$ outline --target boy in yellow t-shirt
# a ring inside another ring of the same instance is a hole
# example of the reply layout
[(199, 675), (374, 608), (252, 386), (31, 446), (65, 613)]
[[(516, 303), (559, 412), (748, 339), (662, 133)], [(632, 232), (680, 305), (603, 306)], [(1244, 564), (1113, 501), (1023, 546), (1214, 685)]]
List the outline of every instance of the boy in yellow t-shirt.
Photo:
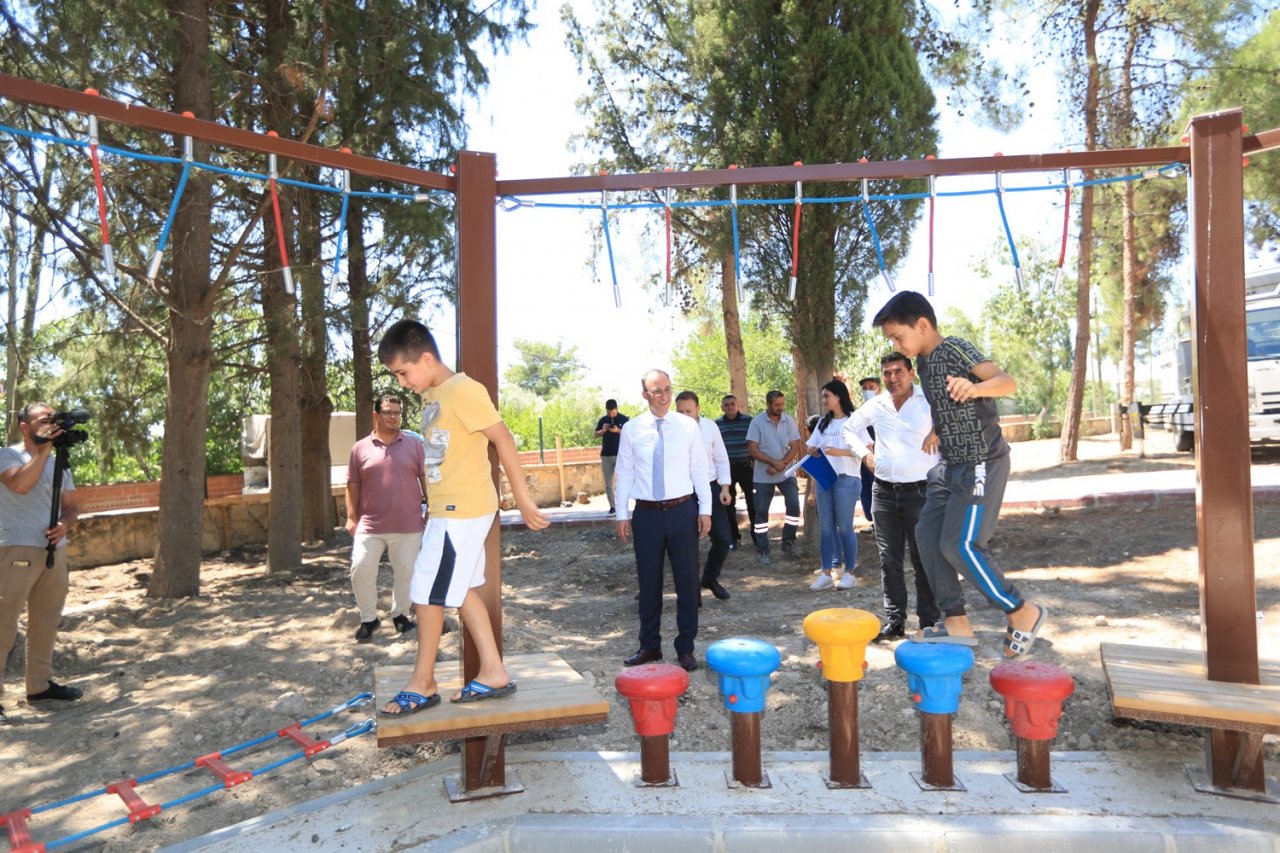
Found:
[(418, 619), (418, 648), (414, 670), (407, 686), (378, 712), (384, 716), (405, 716), (440, 703), (434, 667), (442, 632), (445, 606), (456, 607), (478, 650), (480, 670), (450, 701), (465, 702), (510, 695), (517, 689), (503, 664), (485, 604), (474, 589), (485, 584), (485, 544), (499, 506), (488, 457), (488, 445), (492, 442), (510, 483), (516, 504), (528, 529), (538, 531), (550, 525), (527, 491), (513, 438), (482, 384), (445, 366), (429, 329), (417, 321), (401, 320), (390, 328), (378, 347), (378, 358), (396, 377), (400, 385), (422, 395), (429, 517), (412, 576), (410, 594)]

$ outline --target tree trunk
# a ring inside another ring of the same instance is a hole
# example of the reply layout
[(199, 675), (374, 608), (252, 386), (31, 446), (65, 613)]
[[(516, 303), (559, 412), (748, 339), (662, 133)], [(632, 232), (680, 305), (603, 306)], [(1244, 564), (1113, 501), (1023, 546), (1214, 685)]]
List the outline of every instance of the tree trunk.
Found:
[[(1134, 202), (1132, 182), (1126, 182), (1122, 191), (1122, 268), (1124, 297), (1122, 345), (1123, 385), (1122, 401), (1131, 407), (1135, 401), (1136, 299), (1137, 288), (1135, 263)], [(1122, 450), (1131, 449), (1133, 441), (1132, 417), (1125, 417), (1121, 423), (1121, 439), (1120, 446)]]
[[(302, 530), (305, 541), (326, 540), (332, 536), (334, 524), (330, 466), (329, 433), (333, 404), (327, 393), (327, 333), (325, 311), (325, 283), (322, 271), (320, 196), (310, 192), (297, 195), (298, 223), (298, 250), (297, 267), (302, 310), (301, 445), (303, 454), (302, 475)], [(303, 179), (313, 183), (319, 180), (318, 168), (308, 167), (303, 170)]]
[[(165, 433), (162, 451), (157, 553), (147, 595), (154, 597), (185, 597), (199, 593), (205, 494), (205, 464), (212, 323), (211, 272), (212, 232), (212, 183), (205, 171), (192, 170), (173, 224), (173, 275), (169, 285)], [(179, 34), (179, 54), (174, 76), (174, 108), (207, 120), (214, 116), (209, 75), (209, 25), (207, 0), (174, 0), (171, 9)], [(196, 142), (195, 158), (206, 159), (208, 147)]]
[(721, 267), (721, 289), (724, 326), (731, 392), (737, 399), (740, 411), (745, 413), (750, 411), (746, 374), (746, 363), (739, 316), (739, 309), (735, 279), (735, 261), (731, 251), (726, 251), (723, 256)]
[[(273, 215), (263, 218), (265, 235), (262, 298), (267, 335), (271, 403), (269, 532), (268, 537), (268, 573), (284, 573), (294, 571), (301, 564), (302, 506), (300, 403), (300, 360), (296, 296), (287, 293), (278, 248), (279, 239)], [(265, 61), (266, 126), (286, 136), (290, 133), (293, 102), (280, 75), (290, 30), (287, 0), (267, 0), (265, 7), (266, 56)], [(293, 219), (292, 193), (281, 185), (279, 193), (285, 239), (288, 244)]]
[(7, 240), (10, 249), (8, 260), (8, 282), (5, 346), (6, 351), (5, 424), (6, 443), (12, 444), (22, 440), (16, 419), (17, 405), (19, 340), (18, 335), (18, 289), (16, 285), (19, 280), (18, 260), (19, 256), (16, 206), (18, 201), (16, 189), (11, 189), (9, 194)]
[[(1087, 376), (1090, 330), (1090, 299), (1094, 206), (1094, 188), (1088, 184), (1081, 189), (1080, 224), (1078, 241), (1076, 330), (1071, 379), (1063, 422), (1059, 459), (1064, 462), (1076, 461), (1081, 427), (1083, 399)], [(1097, 20), (1101, 0), (1090, 0), (1085, 4), (1083, 26), (1087, 68), (1087, 78), (1084, 111), (1086, 151), (1097, 148), (1100, 76), (1097, 55)], [(1081, 177), (1087, 182), (1094, 179), (1095, 171), (1085, 170)]]
[[(1136, 299), (1137, 281), (1134, 211), (1134, 189), (1131, 182), (1125, 182), (1122, 189), (1122, 251), (1123, 311), (1122, 351), (1123, 385), (1122, 401), (1131, 406), (1135, 401)], [(1134, 118), (1133, 114), (1132, 69), (1139, 29), (1130, 21), (1120, 80), (1121, 107), (1117, 131), (1119, 138), (1129, 141)], [(1131, 449), (1133, 441), (1132, 416), (1121, 421), (1121, 450)]]
[(357, 438), (364, 436), (369, 429), (368, 414), (372, 409), (374, 395), (372, 378), (369, 294), (366, 248), (364, 242), (364, 209), (363, 198), (351, 197), (349, 204), (347, 226), (349, 303), (352, 350), (354, 405), (357, 416), (356, 429)]

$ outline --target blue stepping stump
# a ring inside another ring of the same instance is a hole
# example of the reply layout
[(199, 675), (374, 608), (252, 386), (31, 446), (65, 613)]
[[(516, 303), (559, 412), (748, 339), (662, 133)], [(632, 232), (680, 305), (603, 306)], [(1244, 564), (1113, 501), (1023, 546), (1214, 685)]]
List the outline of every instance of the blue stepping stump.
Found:
[(967, 789), (954, 777), (952, 754), (952, 715), (957, 711), (962, 690), (962, 676), (974, 666), (973, 650), (967, 646), (950, 644), (904, 642), (895, 649), (895, 662), (907, 675), (911, 700), (920, 712), (922, 765), (921, 772), (911, 774), (922, 790), (930, 791), (939, 790), (962, 791)]
[(709, 667), (717, 676), (722, 700), (731, 717), (733, 767), (732, 776), (728, 781), (731, 787), (770, 788), (770, 784), (761, 766), (760, 730), (759, 726), (771, 675), (781, 665), (781, 656), (776, 647), (770, 643), (755, 638), (731, 638), (713, 643), (706, 651), (706, 660)]

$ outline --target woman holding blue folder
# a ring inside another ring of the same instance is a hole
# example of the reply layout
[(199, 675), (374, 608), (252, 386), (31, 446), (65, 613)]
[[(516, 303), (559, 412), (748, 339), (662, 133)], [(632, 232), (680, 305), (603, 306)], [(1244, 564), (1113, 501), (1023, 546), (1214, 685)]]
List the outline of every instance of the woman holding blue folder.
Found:
[[(854, 529), (854, 509), (860, 494), (859, 463), (842, 436), (842, 427), (854, 409), (847, 386), (841, 380), (833, 379), (821, 388), (821, 402), (826, 411), (807, 441), (808, 451), (812, 459), (805, 464), (817, 483), (816, 501), (820, 527), (820, 550), (823, 568), (809, 589), (816, 591), (853, 588), (857, 553), (857, 541)], [(843, 562), (844, 573), (836, 582), (835, 574)], [(831, 472), (814, 468), (824, 469), (823, 461), (829, 464)]]

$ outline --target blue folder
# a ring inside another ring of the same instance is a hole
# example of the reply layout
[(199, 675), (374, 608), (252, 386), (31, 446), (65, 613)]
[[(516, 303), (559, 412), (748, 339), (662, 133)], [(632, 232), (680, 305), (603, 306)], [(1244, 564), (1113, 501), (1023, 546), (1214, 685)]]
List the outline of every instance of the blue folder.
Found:
[(825, 490), (829, 490), (837, 479), (837, 474), (824, 453), (820, 449), (819, 456), (806, 455), (799, 465)]

